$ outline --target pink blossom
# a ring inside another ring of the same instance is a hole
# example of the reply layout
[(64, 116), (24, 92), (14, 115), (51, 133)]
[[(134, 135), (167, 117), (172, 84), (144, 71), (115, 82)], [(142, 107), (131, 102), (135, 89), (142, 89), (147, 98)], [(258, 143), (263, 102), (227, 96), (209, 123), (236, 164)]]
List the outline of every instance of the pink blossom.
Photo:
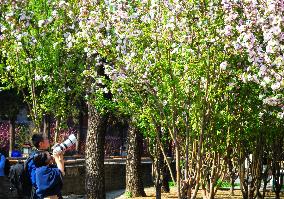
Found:
[(234, 28), (230, 25), (226, 25), (228, 26), (225, 26), (224, 31), (224, 35), (226, 36), (230, 36), (232, 33), (232, 28)]

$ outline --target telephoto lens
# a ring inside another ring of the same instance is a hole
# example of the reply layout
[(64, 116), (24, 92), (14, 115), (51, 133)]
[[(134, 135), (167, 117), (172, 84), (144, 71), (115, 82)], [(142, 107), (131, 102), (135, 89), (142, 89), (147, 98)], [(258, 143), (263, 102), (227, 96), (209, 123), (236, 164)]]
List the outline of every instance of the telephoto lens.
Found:
[(77, 141), (77, 140), (74, 134), (71, 134), (65, 141), (58, 145), (53, 149), (53, 154), (57, 154), (61, 153), (67, 149), (68, 148), (75, 144)]

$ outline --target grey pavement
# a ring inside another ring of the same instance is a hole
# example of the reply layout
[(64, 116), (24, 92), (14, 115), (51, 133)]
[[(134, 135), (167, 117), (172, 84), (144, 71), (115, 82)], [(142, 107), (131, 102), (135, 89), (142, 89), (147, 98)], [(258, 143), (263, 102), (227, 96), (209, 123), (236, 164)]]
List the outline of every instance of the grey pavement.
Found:
[[(119, 190), (107, 192), (106, 195), (106, 199), (116, 199), (120, 198), (121, 199), (125, 198), (124, 195), (124, 191), (126, 190), (122, 189), (124, 190)], [(63, 196), (64, 199), (85, 199), (86, 197), (82, 195), (71, 195), (67, 196)]]

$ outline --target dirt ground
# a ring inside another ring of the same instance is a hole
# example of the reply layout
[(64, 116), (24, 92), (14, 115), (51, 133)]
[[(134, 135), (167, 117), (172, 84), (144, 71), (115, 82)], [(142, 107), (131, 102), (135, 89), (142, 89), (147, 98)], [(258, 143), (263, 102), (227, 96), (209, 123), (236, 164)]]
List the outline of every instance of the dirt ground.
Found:
[[(235, 196), (230, 196), (230, 195), (229, 191), (225, 190), (218, 190), (217, 195), (215, 198), (216, 199), (242, 199), (242, 195), (240, 190), (236, 190), (235, 192)], [(146, 188), (145, 190), (147, 197), (137, 197), (134, 199), (155, 199), (155, 190), (152, 186), (151, 188)], [(162, 193), (162, 198), (168, 199), (167, 198), (172, 199), (177, 198), (177, 192), (176, 188), (172, 188), (170, 193)], [(267, 195), (266, 199), (270, 199), (275, 198), (274, 194), (270, 192), (267, 192), (266, 195)], [(197, 199), (202, 199), (202, 193), (200, 192), (199, 191)], [(117, 198), (120, 199), (126, 198), (125, 195), (123, 195), (119, 197)], [(284, 199), (284, 193), (282, 193), (281, 198), (282, 199)]]
[[(242, 199), (242, 195), (240, 190), (236, 190), (234, 196), (230, 196), (230, 195), (229, 191), (225, 190), (219, 190), (216, 195), (215, 199)], [(127, 199), (127, 198), (124, 192), (126, 190), (118, 190), (114, 191), (111, 191), (106, 193), (106, 199)], [(134, 199), (155, 199), (155, 188), (153, 187), (149, 187), (151, 188), (145, 188), (145, 191), (147, 196), (145, 197), (137, 197)], [(162, 198), (165, 199), (176, 199), (177, 197), (177, 192), (176, 188), (171, 188), (171, 192), (169, 193), (162, 193)], [(65, 196), (62, 198), (67, 199), (86, 199), (86, 196), (70, 195), (69, 196)], [(267, 192), (266, 195), (265, 199), (274, 199), (275, 197), (273, 193), (271, 192)], [(199, 191), (197, 199), (202, 199), (202, 195)], [(284, 199), (284, 192), (282, 192), (281, 199)]]

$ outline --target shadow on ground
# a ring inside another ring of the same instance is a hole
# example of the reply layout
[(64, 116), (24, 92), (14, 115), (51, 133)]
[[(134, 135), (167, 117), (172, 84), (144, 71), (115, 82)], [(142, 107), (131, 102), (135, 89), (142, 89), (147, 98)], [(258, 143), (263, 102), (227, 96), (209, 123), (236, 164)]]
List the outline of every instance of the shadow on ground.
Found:
[[(110, 199), (123, 198), (124, 192), (126, 190), (118, 190), (114, 191), (111, 191), (106, 193), (106, 199)], [(71, 195), (67, 196), (63, 196), (64, 199), (86, 199), (86, 197), (82, 195)]]

